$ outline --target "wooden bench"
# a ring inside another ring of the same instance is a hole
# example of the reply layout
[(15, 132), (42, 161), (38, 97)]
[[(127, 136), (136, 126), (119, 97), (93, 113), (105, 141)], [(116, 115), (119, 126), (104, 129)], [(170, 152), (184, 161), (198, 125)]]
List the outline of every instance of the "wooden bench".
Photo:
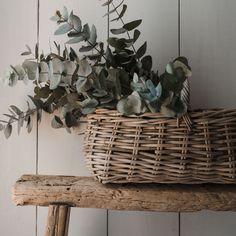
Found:
[(57, 176), (23, 175), (16, 183), (13, 190), (13, 201), (15, 205), (20, 206), (30, 205), (39, 206), (44, 206), (49, 207), (48, 213), (48, 217), (45, 236), (67, 236), (69, 224), (70, 212), (71, 207), (108, 209), (113, 210), (157, 211), (160, 212), (191, 212), (203, 210), (228, 211), (236, 211), (236, 186), (228, 185), (170, 185), (148, 184), (114, 184), (102, 185), (91, 177)]

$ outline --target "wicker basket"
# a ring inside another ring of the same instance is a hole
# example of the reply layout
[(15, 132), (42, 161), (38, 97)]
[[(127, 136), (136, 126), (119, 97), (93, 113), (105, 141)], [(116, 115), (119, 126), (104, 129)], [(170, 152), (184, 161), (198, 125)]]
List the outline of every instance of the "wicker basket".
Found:
[(160, 183), (178, 183), (187, 184), (212, 183), (236, 183), (235, 152), (236, 154), (236, 110), (218, 110), (196, 111), (190, 112), (189, 115), (193, 123), (191, 131), (189, 131), (187, 123), (182, 121), (177, 125), (176, 119), (170, 119), (164, 118), (159, 114), (145, 114), (141, 116), (124, 117), (116, 111), (106, 110), (97, 110), (96, 114), (89, 115), (85, 141), (85, 152), (88, 166), (96, 178), (103, 183), (126, 183), (130, 182), (141, 183), (153, 182)]

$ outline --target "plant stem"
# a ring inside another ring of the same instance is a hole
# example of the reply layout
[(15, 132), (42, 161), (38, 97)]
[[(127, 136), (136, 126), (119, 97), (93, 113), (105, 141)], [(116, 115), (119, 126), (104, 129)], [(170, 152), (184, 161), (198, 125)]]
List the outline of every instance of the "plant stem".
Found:
[[(118, 16), (119, 17), (119, 13), (113, 2), (111, 3), (115, 10)], [(122, 17), (120, 18), (119, 18), (121, 22), (122, 22), (122, 23), (124, 27), (125, 23), (123, 19), (123, 17)], [(132, 47), (136, 55), (137, 52), (133, 44)], [(128, 38), (131, 39), (130, 33), (127, 31)]]
[[(107, 42), (109, 40), (110, 36), (110, 14), (108, 14), (107, 17)], [(109, 13), (110, 9), (110, 2), (107, 7), (107, 10)], [(108, 42), (108, 46), (109, 48), (109, 44)]]

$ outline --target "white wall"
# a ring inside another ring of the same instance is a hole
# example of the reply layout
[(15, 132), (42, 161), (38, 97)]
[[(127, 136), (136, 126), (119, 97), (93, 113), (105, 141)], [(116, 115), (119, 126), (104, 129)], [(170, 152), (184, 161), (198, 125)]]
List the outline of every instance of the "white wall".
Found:
[[(181, 12), (181, 49), (181, 53), (189, 58), (195, 75), (191, 78), (192, 104), (193, 108), (204, 107), (235, 107), (236, 87), (234, 72), (236, 57), (236, 13), (236, 0), (180, 0)], [(11, 203), (11, 187), (15, 180), (22, 174), (35, 172), (36, 133), (34, 128), (33, 134), (29, 135), (24, 132), (19, 138), (15, 134), (7, 142), (1, 133), (0, 140), (0, 231), (3, 236), (22, 235), (35, 235), (35, 209), (31, 207), (16, 208)], [(128, 19), (143, 18), (142, 35), (141, 41), (148, 40), (148, 49), (154, 59), (154, 63), (162, 72), (166, 63), (178, 55), (178, 33), (179, 29), (178, 20), (178, 0), (150, 0), (146, 1), (126, 0), (128, 7)], [(1, 0), (0, 5), (0, 27), (1, 31), (0, 44), (0, 75), (9, 64), (17, 64), (21, 60), (18, 55), (23, 51), (25, 42), (32, 45), (36, 42), (37, 30), (37, 0), (32, 0)], [(64, 130), (56, 131), (50, 128), (50, 117), (45, 115), (39, 131), (39, 174), (89, 175), (84, 164), (82, 150), (82, 137), (75, 134), (69, 135)], [(157, 235), (178, 236), (178, 213), (123, 212), (115, 211), (109, 211), (108, 218), (108, 231), (110, 236), (152, 236)], [(101, 40), (106, 39), (106, 19), (102, 18), (105, 9), (100, 7), (101, 2), (97, 0), (40, 0), (40, 42), (41, 48), (48, 49), (48, 42), (55, 39), (53, 32), (56, 26), (48, 20), (55, 10), (61, 8), (65, 5), (74, 10), (87, 22), (96, 24)], [(186, 236), (235, 236), (235, 225), (236, 213), (218, 213), (205, 211), (198, 213), (181, 214), (181, 235)], [(106, 211), (89, 209), (73, 209), (70, 228), (70, 235), (103, 236), (107, 233)], [(9, 105), (14, 104), (24, 107), (29, 88), (20, 85), (13, 89), (0, 85), (0, 114), (4, 113)], [(43, 235), (47, 211), (40, 207), (38, 217), (38, 235)], [(64, 41), (60, 38), (56, 38), (57, 41)]]

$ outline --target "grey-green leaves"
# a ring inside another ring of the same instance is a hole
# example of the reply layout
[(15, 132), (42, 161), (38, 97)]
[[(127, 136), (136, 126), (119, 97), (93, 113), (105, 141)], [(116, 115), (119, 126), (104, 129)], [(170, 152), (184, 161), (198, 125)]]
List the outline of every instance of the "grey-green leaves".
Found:
[(77, 16), (72, 13), (74, 12), (71, 12), (69, 20), (69, 24), (71, 25), (75, 32), (81, 32), (82, 27), (82, 23), (80, 18)]
[(63, 127), (63, 123), (59, 117), (58, 116), (54, 116), (53, 120), (52, 120), (51, 124), (53, 128), (58, 129)]
[(73, 28), (73, 26), (67, 23), (63, 23), (65, 24), (59, 26), (59, 27), (55, 32), (54, 34), (56, 35), (60, 35), (65, 34), (72, 30)]
[(134, 30), (136, 28), (142, 23), (142, 20), (137, 20), (130, 22), (124, 25), (123, 28), (127, 30), (128, 31)]
[(79, 62), (79, 66), (78, 75), (81, 76), (85, 77), (89, 76), (92, 72), (92, 68), (91, 66), (86, 59), (84, 59)]
[[(9, 109), (9, 114), (4, 114), (5, 117), (9, 119), (7, 120), (1, 120), (0, 123), (0, 131), (3, 131), (4, 135), (7, 139), (12, 135), (13, 127), (13, 125), (16, 121), (17, 125), (17, 129), (18, 135), (20, 134), (21, 130), (25, 123), (26, 123), (26, 127), (28, 130), (29, 133), (32, 129), (32, 114), (33, 114), (35, 110), (28, 107), (28, 108), (27, 112), (24, 112), (16, 106), (15, 105), (11, 105)], [(29, 119), (31, 120), (29, 124)], [(30, 129), (29, 127), (30, 124)]]
[(138, 93), (137, 92), (133, 92), (131, 95), (125, 98), (123, 98), (118, 102), (117, 106), (117, 110), (121, 113), (125, 115), (140, 114), (143, 112), (143, 103)]
[[(54, 42), (55, 48), (49, 54), (39, 53), (38, 43), (33, 51), (27, 44), (22, 56), (27, 57), (21, 65), (11, 66), (4, 76), (4, 82), (10, 86), (15, 86), (19, 80), (26, 84), (32, 82), (34, 87), (34, 94), (30, 98), (33, 108), (28, 105), (28, 109), (25, 113), (15, 106), (9, 107), (9, 114), (5, 114), (6, 120), (0, 120), (0, 129), (8, 139), (12, 133), (13, 123), (17, 123), (17, 129), (19, 134), (24, 124), (29, 133), (33, 126), (33, 113), (37, 114), (38, 121), (40, 121), (42, 111), (55, 115), (51, 123), (52, 127), (58, 129), (64, 127), (69, 131), (80, 123), (82, 117), (94, 112), (97, 108), (116, 109), (124, 115), (138, 115), (146, 112), (161, 112), (164, 116), (173, 117), (184, 115), (188, 107), (182, 100), (182, 90), (187, 78), (191, 76), (191, 69), (186, 58), (178, 57), (167, 65), (164, 73), (159, 76), (158, 72), (153, 70), (153, 63), (151, 55), (146, 55), (147, 49), (147, 42), (142, 43), (140, 47), (136, 49), (136, 43), (142, 33), (137, 29), (142, 24), (142, 19), (125, 22), (123, 18), (127, 8), (123, 0), (103, 0), (102, 4), (106, 9), (109, 4), (110, 10), (106, 15), (112, 16), (110, 21), (120, 21), (121, 25), (110, 30), (113, 36), (108, 39), (108, 43), (98, 42), (97, 30), (95, 26), (82, 22), (78, 15), (64, 7), (61, 11), (57, 11), (51, 19), (57, 23), (56, 35), (66, 34), (68, 38), (65, 47)], [(67, 44), (78, 44), (79, 47), (71, 48)]]
[(4, 134), (7, 140), (11, 135), (12, 133), (12, 125), (11, 124), (7, 124), (6, 128), (5, 126)]
[(52, 90), (57, 88), (61, 81), (63, 69), (63, 65), (62, 61), (57, 58), (54, 58), (50, 63), (50, 89)]

